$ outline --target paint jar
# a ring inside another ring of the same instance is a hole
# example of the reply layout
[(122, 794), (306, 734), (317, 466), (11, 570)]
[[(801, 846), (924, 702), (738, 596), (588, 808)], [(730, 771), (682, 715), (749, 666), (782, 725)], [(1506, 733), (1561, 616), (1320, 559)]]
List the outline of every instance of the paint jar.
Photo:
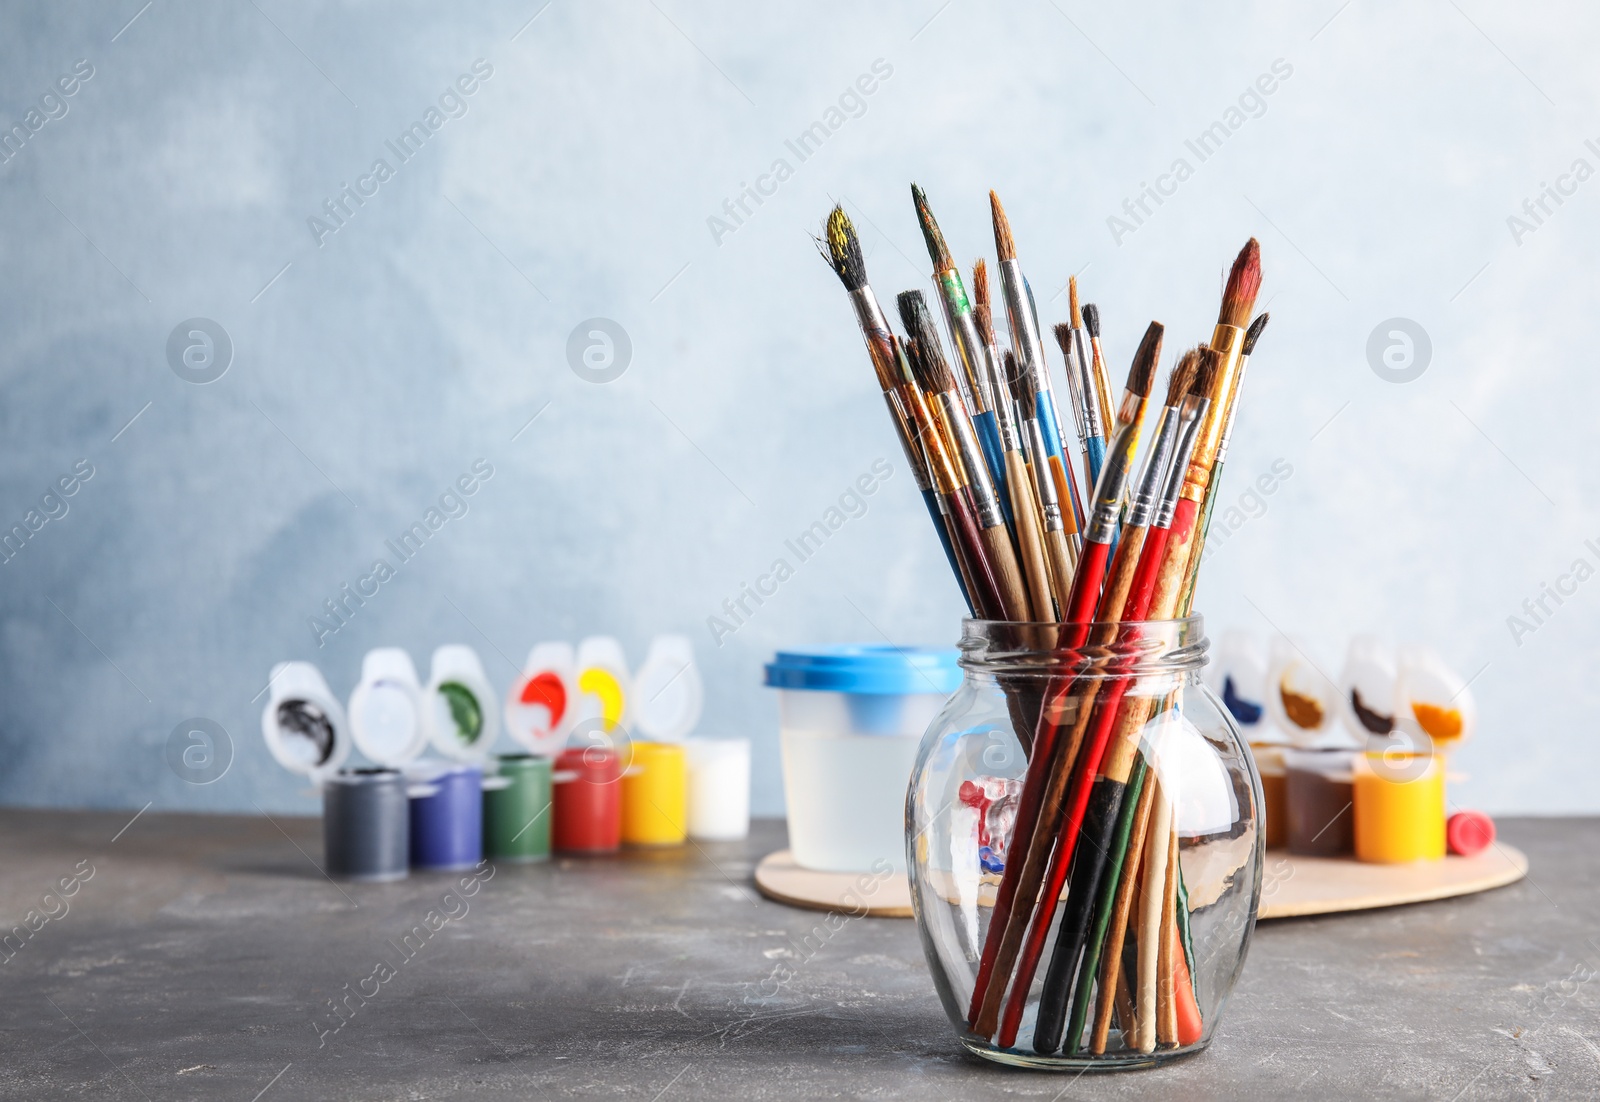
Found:
[(621, 837), (621, 811), (620, 784), (623, 767), (622, 757), (616, 749), (598, 746), (568, 748), (556, 758), (552, 781), (552, 847), (556, 852), (579, 853), (602, 853), (617, 851)]
[(430, 681), (424, 693), (426, 725), (434, 748), (449, 759), (471, 764), (484, 765), (498, 736), (501, 714), (495, 706), (496, 699), (479, 657), (472, 647), (461, 644), (438, 646), (432, 657)]
[(1288, 809), (1285, 747), (1270, 743), (1249, 743), (1261, 782), (1263, 797), (1261, 816), (1265, 845), (1269, 848), (1282, 848), (1288, 844)]
[(475, 765), (422, 762), (408, 772), (410, 803), (410, 844), (412, 865), (420, 869), (448, 871), (476, 866), (483, 856), (483, 775), (481, 768)]
[(269, 678), (269, 698), (263, 710), (261, 722), (264, 739), (273, 758), (286, 769), (304, 776), (318, 785), (338, 770), (348, 756), (350, 747), (345, 709), (329, 688), (319, 669), (309, 662), (295, 661), (275, 664)]
[(922, 734), (961, 681), (955, 650), (879, 645), (845, 645), (781, 652), (765, 668), (766, 684), (779, 690), (780, 731), (790, 847), (796, 863), (805, 868), (831, 872), (868, 872), (886, 866), (904, 870), (905, 793)]
[[(547, 860), (550, 855), (552, 758), (518, 753), (497, 756), (495, 777), (485, 778), (483, 798), (483, 843), (486, 856), (502, 860), (530, 862)], [(498, 780), (506, 783), (502, 785), (491, 783)]]
[(322, 787), (325, 872), (335, 879), (373, 882), (398, 880), (407, 877), (410, 853), (407, 784), (400, 771), (386, 768), (343, 769), (325, 779)]
[(681, 845), (685, 841), (687, 820), (686, 809), (687, 792), (686, 759), (684, 746), (665, 743), (634, 741), (631, 762), (621, 779), (621, 840), (628, 845), (652, 846)]
[(750, 742), (744, 739), (720, 740), (691, 738), (686, 744), (688, 773), (687, 812), (688, 836), (696, 840), (713, 841), (739, 840), (748, 836), (750, 821)]
[(1440, 755), (1395, 752), (1370, 751), (1356, 758), (1354, 774), (1354, 846), (1356, 858), (1364, 862), (1389, 864), (1441, 859), (1446, 851), (1445, 759)]
[(1286, 771), (1287, 845), (1290, 852), (1298, 855), (1324, 857), (1348, 857), (1353, 851), (1353, 809), (1354, 795), (1352, 771), (1355, 753), (1349, 750), (1305, 750), (1292, 748), (1285, 751)]
[(572, 645), (562, 642), (543, 642), (535, 645), (530, 652), (521, 675), (511, 686), (504, 705), (504, 721), (508, 734), (535, 756), (552, 758), (564, 748), (573, 723), (576, 694), (576, 660)]
[[(961, 1045), (989, 1061), (1049, 1070), (1148, 1066), (1196, 1052), (1214, 1036), (1252, 936), (1264, 868), (1253, 758), (1228, 708), (1201, 678), (1209, 646), (1199, 617), (1181, 620), (1095, 625), (1088, 636), (1104, 643), (1075, 647), (1081, 625), (964, 621), (960, 645), (964, 681), (924, 734), (905, 801), (904, 841), (920, 938), (937, 992)], [(1058, 752), (1080, 731), (1071, 769)], [(1071, 780), (1080, 762), (1088, 784)]]

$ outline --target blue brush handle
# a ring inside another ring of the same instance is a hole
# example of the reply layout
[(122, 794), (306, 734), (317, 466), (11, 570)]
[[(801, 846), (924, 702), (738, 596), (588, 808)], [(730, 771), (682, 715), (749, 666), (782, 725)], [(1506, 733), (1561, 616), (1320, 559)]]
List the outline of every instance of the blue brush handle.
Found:
[(970, 596), (966, 588), (965, 577), (956, 558), (944, 518), (940, 509), (936, 491), (932, 487), (921, 491), (927, 508), (959, 588), (971, 614), (976, 615)]
[(1014, 531), (1015, 523), (1010, 502), (1004, 462), (995, 414), (992, 410), (976, 414), (973, 419), (980, 446), (993, 481), (1007, 527)]
[(1091, 485), (1097, 487), (1099, 478), (1104, 464), (1106, 449), (1106, 444), (1103, 438), (1091, 436), (1085, 439), (1083, 443), (1087, 466)]

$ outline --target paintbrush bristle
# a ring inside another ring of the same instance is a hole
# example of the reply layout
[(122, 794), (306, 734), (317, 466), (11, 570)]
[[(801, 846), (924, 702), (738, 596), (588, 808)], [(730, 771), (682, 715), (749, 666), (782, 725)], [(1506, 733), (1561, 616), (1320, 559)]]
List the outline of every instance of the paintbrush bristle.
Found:
[(1072, 326), (1066, 323), (1061, 323), (1053, 326), (1053, 332), (1064, 355), (1070, 359), (1073, 354), (1071, 350), (1072, 340)]
[(1126, 384), (1126, 389), (1142, 398), (1148, 398), (1160, 356), (1164, 327), (1159, 321), (1152, 321), (1147, 328), (1131, 365)]
[(941, 232), (929, 208), (925, 194), (919, 186), (913, 183), (911, 187), (915, 208), (924, 239), (936, 272), (946, 272), (955, 266), (949, 250)]
[(1246, 332), (1241, 351), (1243, 356), (1250, 356), (1262, 332), (1265, 328), (1271, 315), (1264, 312), (1254, 319)]
[(973, 302), (977, 305), (989, 306), (991, 302), (986, 260), (981, 257), (974, 262), (972, 271), (973, 289)]
[(1181, 356), (1169, 374), (1165, 406), (1176, 407), (1180, 405), (1184, 397), (1191, 389), (1198, 366), (1198, 354), (1190, 350)]
[(866, 285), (866, 274), (859, 238), (850, 220), (841, 207), (836, 205), (826, 219), (823, 238), (817, 241), (819, 249), (841, 280), (848, 292), (854, 292)]
[(1069, 298), (1069, 321), (1074, 328), (1083, 328), (1083, 320), (1079, 303), (1078, 289), (1075, 276), (1069, 276), (1068, 288)]
[(1017, 402), (1019, 416), (1024, 420), (1035, 420), (1037, 415), (1037, 395), (1030, 383), (1020, 371), (1017, 359), (1012, 351), (1008, 350), (1004, 352), (1004, 369), (1007, 383)]
[(1259, 243), (1253, 236), (1240, 251), (1229, 274), (1218, 319), (1218, 323), (1243, 328), (1249, 323), (1250, 314), (1259, 291), (1262, 278)]
[(1220, 373), (1223, 357), (1208, 346), (1202, 345), (1195, 352), (1197, 359), (1197, 368), (1191, 393), (1211, 399), (1214, 404), (1223, 396), (1213, 393), (1221, 380)]
[(1002, 263), (1014, 259), (1016, 252), (1010, 225), (997, 193), (991, 189), (989, 194), (995, 241), (998, 258)]
[(974, 322), (978, 330), (980, 340), (986, 346), (993, 346), (997, 344), (996, 335), (992, 323), (991, 308), (987, 302), (979, 302), (973, 309)]
[(1084, 324), (1092, 340), (1100, 338), (1100, 321), (1098, 307), (1094, 302), (1082, 305), (1082, 316)]
[(915, 342), (916, 354), (912, 359), (912, 364), (919, 386), (930, 393), (945, 392), (955, 387), (931, 314), (921, 291), (912, 290), (901, 293), (896, 299), (902, 322), (911, 340)]

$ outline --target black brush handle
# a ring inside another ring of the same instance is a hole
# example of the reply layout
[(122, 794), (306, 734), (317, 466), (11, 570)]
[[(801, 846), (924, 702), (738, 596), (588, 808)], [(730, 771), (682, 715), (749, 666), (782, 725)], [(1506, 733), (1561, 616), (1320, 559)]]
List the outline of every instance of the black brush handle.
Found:
[(1102, 776), (1096, 780), (1088, 802), (1079, 844), (1071, 873), (1067, 903), (1041, 993), (1033, 1041), (1034, 1051), (1040, 1054), (1052, 1054), (1060, 1048), (1078, 959), (1083, 951), (1094, 906), (1126, 785)]

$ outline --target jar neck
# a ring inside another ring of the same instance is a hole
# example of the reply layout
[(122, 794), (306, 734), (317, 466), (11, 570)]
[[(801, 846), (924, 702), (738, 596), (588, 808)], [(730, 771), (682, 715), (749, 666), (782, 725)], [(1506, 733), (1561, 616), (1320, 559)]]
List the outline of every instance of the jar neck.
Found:
[(967, 619), (963, 623), (960, 664), (971, 675), (1015, 677), (1057, 677), (1069, 672), (1077, 676), (1178, 676), (1198, 673), (1205, 663), (1208, 647), (1202, 617), (1196, 615), (1174, 620), (1084, 624), (1030, 623)]

